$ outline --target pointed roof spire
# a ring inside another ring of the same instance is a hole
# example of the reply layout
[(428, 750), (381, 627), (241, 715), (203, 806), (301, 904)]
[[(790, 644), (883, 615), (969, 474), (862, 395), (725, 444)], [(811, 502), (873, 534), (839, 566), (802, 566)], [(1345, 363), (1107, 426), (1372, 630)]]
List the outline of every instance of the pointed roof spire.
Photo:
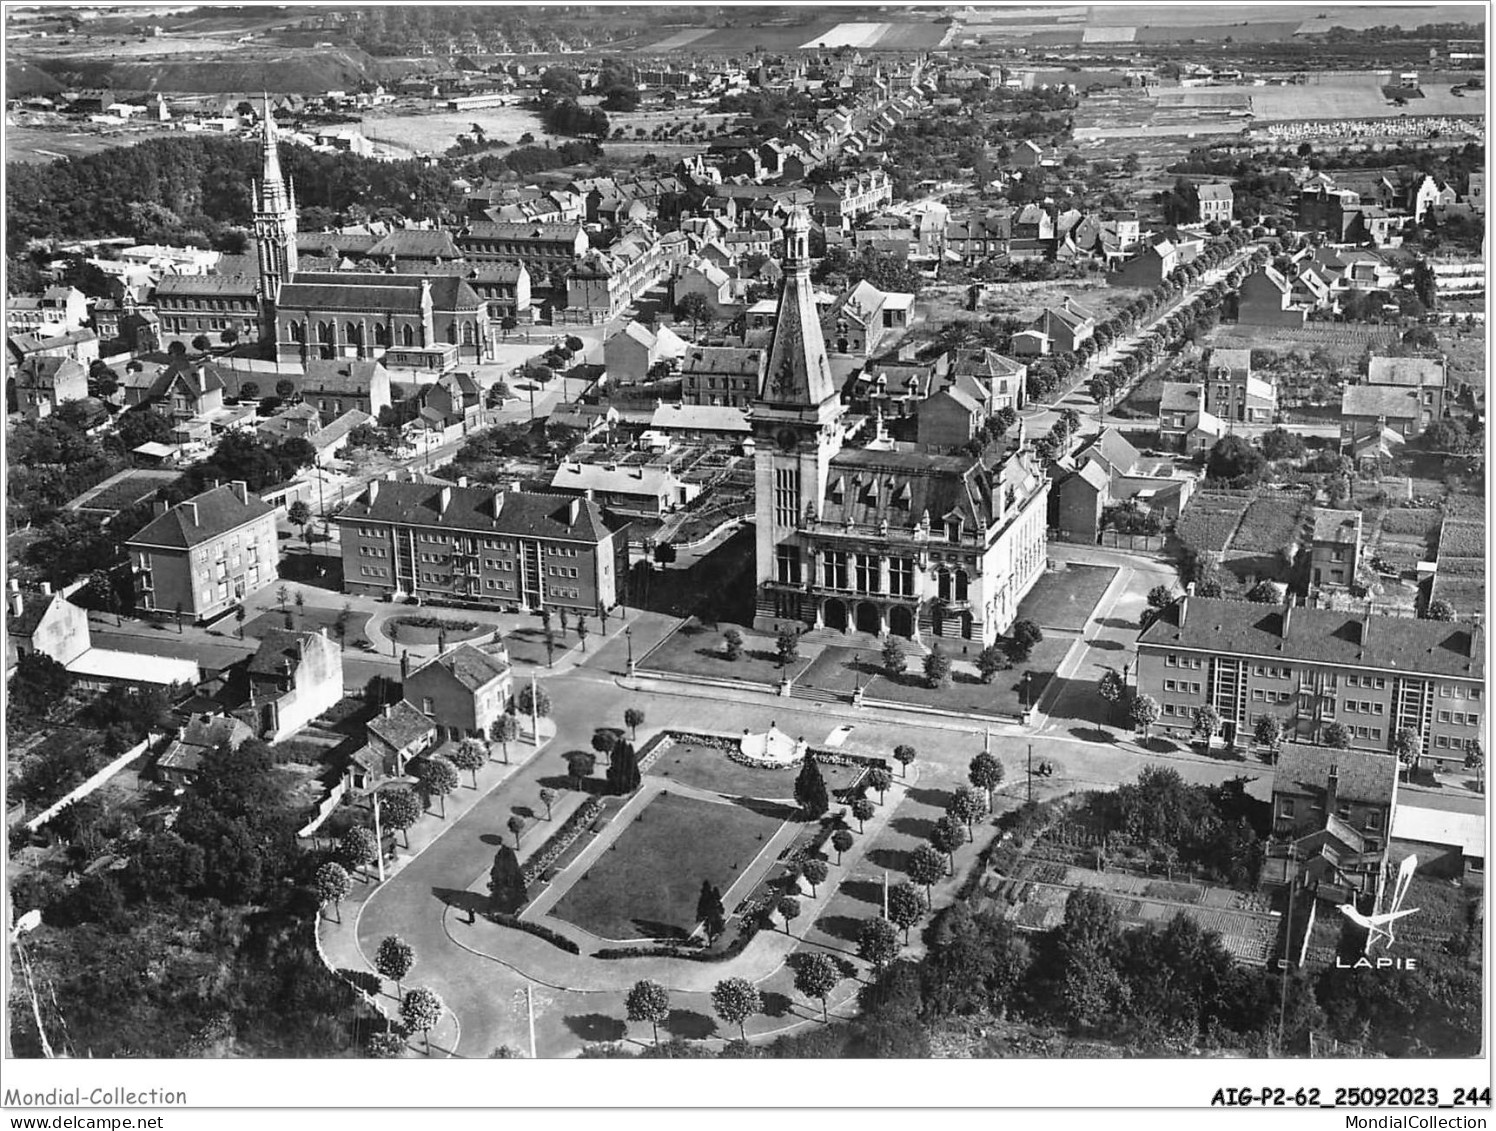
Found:
[(816, 410), (828, 404), (839, 404), (839, 396), (833, 380), (810, 276), (809, 234), (810, 219), (804, 207), (798, 206), (791, 210), (785, 226), (786, 251), (781, 296), (767, 362), (763, 401), (777, 406)]

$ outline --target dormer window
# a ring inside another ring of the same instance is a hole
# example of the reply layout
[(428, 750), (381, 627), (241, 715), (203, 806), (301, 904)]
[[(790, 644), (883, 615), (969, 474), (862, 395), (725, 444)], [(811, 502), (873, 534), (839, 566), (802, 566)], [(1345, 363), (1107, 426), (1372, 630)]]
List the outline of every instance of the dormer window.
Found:
[(962, 527), (961, 518), (958, 517), (947, 520), (946, 531), (947, 540), (953, 542), (957, 542), (961, 539)]
[(865, 506), (876, 507), (878, 499), (878, 483), (876, 479), (872, 479), (861, 488), (860, 502)]
[(906, 482), (893, 494), (891, 502), (894, 508), (903, 511), (908, 511), (911, 505), (912, 495), (910, 485)]

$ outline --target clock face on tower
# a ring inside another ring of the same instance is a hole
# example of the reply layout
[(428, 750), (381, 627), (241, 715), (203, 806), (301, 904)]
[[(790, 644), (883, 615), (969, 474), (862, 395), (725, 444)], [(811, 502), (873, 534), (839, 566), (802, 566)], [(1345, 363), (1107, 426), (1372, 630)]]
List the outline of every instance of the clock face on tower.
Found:
[(786, 428), (779, 431), (777, 441), (781, 451), (792, 452), (798, 448), (799, 438), (794, 429)]

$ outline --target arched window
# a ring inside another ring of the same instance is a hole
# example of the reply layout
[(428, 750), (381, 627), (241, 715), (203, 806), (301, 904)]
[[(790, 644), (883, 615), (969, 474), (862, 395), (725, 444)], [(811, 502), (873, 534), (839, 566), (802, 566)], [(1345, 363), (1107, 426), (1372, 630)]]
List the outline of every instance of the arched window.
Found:
[(448, 344), (456, 345), (458, 341), (457, 326), (455, 321), (448, 323), (446, 335)]
[(361, 336), (359, 328), (351, 321), (346, 324), (345, 331), (345, 341), (350, 344), (359, 343)]
[(325, 344), (331, 344), (334, 339), (334, 325), (325, 321), (319, 321), (318, 326), (318, 341)]
[(375, 345), (381, 347), (388, 347), (390, 343), (389, 338), (389, 330), (384, 324), (376, 323), (374, 329), (374, 337)]
[(965, 601), (968, 597), (968, 577), (967, 572), (963, 569), (959, 569), (955, 571), (955, 592), (954, 599), (958, 601)]
[(414, 331), (412, 326), (407, 324), (402, 327), (401, 335), (403, 347), (411, 347), (414, 345)]
[(951, 577), (949, 572), (942, 568), (938, 573), (937, 577), (938, 581), (938, 595), (940, 600), (948, 602), (951, 598)]
[(298, 343), (304, 343), (306, 339), (306, 324), (301, 321), (292, 319), (289, 325), (289, 329), (291, 340)]
[(475, 331), (474, 324), (466, 321), (463, 325), (463, 344), (470, 347), (475, 344)]

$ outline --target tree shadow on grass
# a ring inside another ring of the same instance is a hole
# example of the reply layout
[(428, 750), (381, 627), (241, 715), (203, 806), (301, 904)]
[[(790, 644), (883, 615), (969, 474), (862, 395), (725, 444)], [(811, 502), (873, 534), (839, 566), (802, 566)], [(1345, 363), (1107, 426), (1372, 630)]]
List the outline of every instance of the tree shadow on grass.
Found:
[(564, 1023), (573, 1034), (587, 1042), (610, 1042), (623, 1040), (627, 1034), (627, 1027), (624, 1021), (604, 1014), (594, 1013), (585, 1015), (569, 1015), (563, 1018)]
[(492, 833), (486, 833), (479, 836), (480, 842), (486, 845), (497, 848), (508, 842), (498, 834)]
[(635, 929), (639, 931), (642, 937), (650, 939), (684, 940), (687, 936), (687, 932), (679, 926), (665, 922), (639, 918), (631, 920)]
[(907, 853), (901, 850), (886, 848), (876, 848), (866, 854), (865, 859), (875, 867), (892, 870), (902, 870), (907, 862)]
[(772, 991), (766, 991), (761, 994), (762, 1012), (770, 1018), (780, 1018), (789, 1014), (793, 1003), (787, 995)]
[(685, 1039), (701, 1040), (717, 1035), (718, 1026), (715, 1020), (701, 1013), (692, 1010), (672, 1009), (663, 1027), (674, 1036)]
[(915, 804), (928, 806), (944, 810), (950, 799), (952, 791), (930, 788), (923, 788), (916, 786), (907, 790), (907, 798)]
[(910, 817), (897, 817), (890, 823), (890, 827), (896, 832), (923, 840), (928, 838), (934, 828), (934, 821), (929, 819)]
[(1101, 727), (1073, 727), (1068, 729), (1068, 733), (1072, 736), (1083, 741), (1110, 744), (1116, 740), (1112, 731)]
[(731, 803), (758, 815), (780, 821), (790, 820), (800, 812), (797, 808), (779, 802), (756, 798), (738, 796), (730, 799)]
[(829, 936), (848, 942), (856, 943), (865, 920), (844, 915), (823, 915), (816, 923), (816, 927)]
[(881, 906), (882, 892), (882, 884), (876, 881), (859, 879), (844, 881), (839, 889), (841, 893), (860, 902)]
[(443, 887), (432, 887), (432, 893), (442, 903), (463, 914), (481, 914), (490, 909), (491, 899), (487, 894)]
[(1090, 643), (1090, 648), (1098, 650), (1123, 650), (1125, 645), (1121, 642), (1112, 640), (1094, 639)]
[(516, 805), (511, 807), (511, 812), (516, 815), (526, 820), (538, 820), (538, 813), (530, 805)]

